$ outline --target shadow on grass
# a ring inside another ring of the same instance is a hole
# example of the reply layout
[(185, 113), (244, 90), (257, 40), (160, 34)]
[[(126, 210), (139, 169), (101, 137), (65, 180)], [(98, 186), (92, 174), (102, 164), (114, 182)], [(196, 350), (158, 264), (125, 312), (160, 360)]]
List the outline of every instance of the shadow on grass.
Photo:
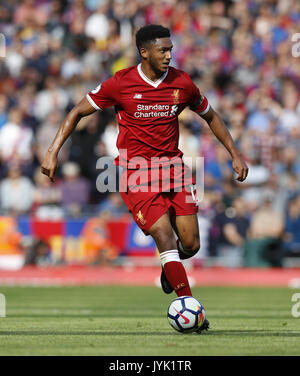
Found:
[(17, 335), (26, 336), (54, 335), (61, 336), (125, 336), (132, 335), (137, 336), (154, 335), (158, 336), (165, 335), (175, 335), (178, 333), (166, 332), (147, 332), (143, 331), (139, 332), (117, 332), (97, 331), (93, 332), (87, 331), (67, 331), (69, 332), (63, 331), (0, 331), (0, 336), (8, 335), (11, 336)]
[[(98, 319), (109, 318), (120, 319), (125, 317), (118, 314), (112, 315), (105, 314), (91, 315), (89, 313), (83, 314), (70, 314), (56, 313), (54, 314), (18, 314), (7, 314), (6, 320), (7, 319), (19, 319), (26, 318), (49, 319), (58, 319), (56, 318), (63, 319), (81, 319), (79, 318), (88, 319)], [(126, 315), (126, 318), (136, 319), (143, 318), (161, 318), (161, 315), (141, 314), (128, 314), (130, 315)]]
[(265, 330), (212, 330), (207, 334), (217, 336), (230, 336), (261, 337), (300, 337), (300, 332), (298, 332), (294, 330), (276, 331)]
[[(200, 335), (195, 333), (189, 334), (182, 334), (170, 331), (163, 332), (151, 331), (125, 332), (120, 332), (98, 331), (93, 332), (89, 331), (0, 331), (0, 336), (45, 336), (49, 335), (60, 336), (167, 336), (182, 335), (186, 336), (191, 335)], [(287, 330), (283, 332), (275, 331), (251, 330), (212, 330), (212, 329), (207, 332), (202, 333), (201, 336), (205, 335), (214, 336), (234, 336), (257, 337), (300, 337), (300, 333), (292, 330)]]
[[(8, 313), (6, 319), (36, 318), (37, 319), (82, 319), (96, 319), (111, 318), (116, 319), (118, 318), (123, 319), (124, 317), (117, 313), (113, 314), (101, 313), (97, 314), (83, 313), (78, 314), (78, 313), (71, 314), (67, 313), (62, 313), (47, 313), (43, 314), (43, 313), (13, 314)], [(287, 314), (279, 316), (257, 315), (230, 316), (222, 315), (218, 316), (218, 315), (213, 316), (216, 318), (241, 319), (254, 320), (263, 319), (261, 320), (267, 319), (270, 321), (281, 319), (281, 320), (285, 320), (291, 317)], [(146, 313), (138, 313), (127, 313), (125, 318), (131, 319), (143, 319), (141, 318), (162, 319), (161, 313), (156, 314)]]

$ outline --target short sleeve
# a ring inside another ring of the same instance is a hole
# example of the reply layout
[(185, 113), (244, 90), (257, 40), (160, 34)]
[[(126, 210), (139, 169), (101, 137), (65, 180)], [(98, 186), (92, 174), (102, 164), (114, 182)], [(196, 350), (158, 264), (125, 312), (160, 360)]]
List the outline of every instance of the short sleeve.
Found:
[(86, 96), (87, 99), (94, 108), (98, 110), (102, 110), (107, 108), (118, 104), (118, 92), (119, 94), (117, 78), (114, 76), (104, 82), (99, 84), (95, 89), (89, 92)]
[(189, 76), (187, 74), (189, 82), (188, 88), (189, 92), (189, 102), (188, 104), (190, 109), (200, 115), (202, 115), (206, 114), (209, 110), (210, 106), (206, 97), (202, 95), (201, 94), (199, 89), (193, 82)]

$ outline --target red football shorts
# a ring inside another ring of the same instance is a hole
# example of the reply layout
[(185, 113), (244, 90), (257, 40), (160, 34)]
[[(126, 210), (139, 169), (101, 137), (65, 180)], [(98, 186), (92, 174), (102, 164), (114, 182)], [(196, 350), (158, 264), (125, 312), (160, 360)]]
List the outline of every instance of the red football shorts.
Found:
[(161, 216), (167, 212), (172, 216), (192, 215), (198, 213), (198, 204), (196, 198), (196, 192), (193, 186), (189, 186), (187, 190), (183, 188), (181, 192), (133, 192), (129, 190), (126, 192), (121, 192), (121, 196), (132, 215), (135, 221), (147, 236), (148, 234), (148, 230)]

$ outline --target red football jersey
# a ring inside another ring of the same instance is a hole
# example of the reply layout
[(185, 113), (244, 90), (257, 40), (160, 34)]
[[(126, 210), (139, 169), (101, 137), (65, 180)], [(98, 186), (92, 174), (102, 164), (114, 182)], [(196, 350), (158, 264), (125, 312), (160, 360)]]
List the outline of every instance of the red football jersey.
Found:
[(86, 97), (94, 108), (100, 110), (114, 105), (119, 125), (119, 132), (117, 146), (121, 155), (116, 159), (116, 163), (128, 168), (136, 168), (136, 164), (131, 166), (132, 157), (142, 157), (148, 161), (155, 157), (167, 157), (170, 161), (174, 158), (182, 156), (182, 152), (178, 149), (179, 132), (178, 121), (178, 115), (188, 106), (193, 110), (201, 114), (205, 113), (210, 109), (206, 98), (202, 96), (188, 74), (171, 66), (159, 80), (153, 82), (144, 74), (140, 64), (119, 71), (113, 76), (88, 93)]

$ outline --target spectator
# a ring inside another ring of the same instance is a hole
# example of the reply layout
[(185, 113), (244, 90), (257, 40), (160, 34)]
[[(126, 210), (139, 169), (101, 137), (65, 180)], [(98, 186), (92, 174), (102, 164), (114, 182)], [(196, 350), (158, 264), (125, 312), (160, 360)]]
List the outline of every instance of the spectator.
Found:
[(53, 265), (53, 263), (51, 259), (51, 251), (49, 245), (45, 242), (41, 240), (37, 239), (33, 242), (33, 243), (27, 250), (25, 257), (25, 265), (29, 265), (46, 266)]
[[(39, 162), (41, 162), (45, 154), (49, 147), (49, 140), (54, 139), (58, 128), (62, 120), (61, 112), (56, 110), (49, 113), (46, 119), (40, 126), (36, 134), (36, 154), (38, 158)], [(59, 158), (60, 162), (64, 162), (69, 158), (70, 141), (68, 140), (65, 144), (61, 150), (59, 154)]]
[(21, 253), (23, 249), (22, 240), (22, 236), (19, 232), (17, 227), (17, 223), (15, 218), (3, 216), (0, 216), (0, 253), (5, 254), (16, 254)]
[(90, 37), (95, 39), (97, 41), (103, 41), (107, 40), (109, 33), (109, 21), (107, 16), (108, 10), (108, 1), (104, 0), (106, 1), (101, 1), (101, 2), (96, 12), (94, 13), (87, 19), (85, 27), (85, 31), (86, 35)]
[(98, 209), (99, 212), (101, 217), (108, 219), (113, 218), (119, 218), (123, 216), (127, 217), (128, 215), (128, 211), (121, 197), (119, 192), (113, 192), (108, 195), (108, 197), (99, 204)]
[(276, 171), (282, 175), (283, 176), (287, 173), (292, 173), (299, 177), (300, 173), (300, 160), (299, 155), (297, 151), (297, 148), (293, 145), (285, 145), (281, 151), (280, 156), (275, 166), (276, 167)]
[(300, 194), (289, 201), (287, 213), (285, 222), (284, 245), (285, 254), (292, 256), (300, 256)]
[(242, 198), (238, 197), (233, 200), (232, 207), (227, 208), (225, 212), (225, 220), (223, 226), (224, 239), (225, 241), (223, 246), (219, 248), (219, 255), (222, 261), (222, 264), (228, 267), (239, 267), (243, 266), (244, 262), (243, 257), (243, 247), (247, 238), (248, 231), (250, 222), (246, 210), (246, 206)]
[(9, 118), (8, 122), (4, 124), (0, 131), (0, 157), (2, 161), (7, 163), (13, 159), (17, 155), (21, 162), (28, 163), (32, 158), (32, 153), (33, 133), (31, 129), (22, 125), (22, 114), (18, 107), (13, 107), (9, 112)]
[(189, 128), (189, 124), (183, 121), (179, 122), (180, 131), (179, 144), (179, 148), (183, 153), (185, 157), (184, 158), (184, 163), (194, 172), (196, 167), (195, 162), (197, 157), (199, 157), (199, 145), (197, 137), (195, 136)]
[(72, 51), (68, 51), (67, 56), (66, 55), (63, 64), (62, 62), (61, 73), (62, 77), (66, 79), (70, 79), (74, 77), (75, 76), (79, 76), (82, 70), (82, 64)]
[(69, 102), (69, 97), (66, 91), (59, 87), (56, 78), (48, 76), (45, 80), (45, 88), (39, 92), (36, 97), (36, 102), (34, 108), (34, 114), (40, 121), (45, 119), (52, 110), (55, 109), (63, 111), (65, 110)]
[(89, 199), (89, 193), (90, 187), (88, 181), (80, 175), (80, 169), (78, 165), (74, 162), (65, 162), (62, 167), (62, 173), (63, 177), (62, 181), (59, 186), (61, 194), (63, 206), (67, 209), (67, 214), (73, 216), (77, 216), (81, 214), (84, 208), (88, 203)]
[(34, 187), (31, 181), (28, 177), (23, 176), (19, 165), (14, 162), (9, 167), (8, 172), (8, 176), (1, 182), (0, 187), (0, 199), (1, 207), (6, 213), (11, 214), (20, 215), (25, 214), (29, 212), (31, 208), (33, 200), (33, 195)]
[(61, 193), (57, 185), (51, 183), (41, 172), (39, 167), (35, 172), (34, 177), (35, 186), (33, 196), (33, 207), (36, 217), (43, 220), (56, 219), (61, 219), (64, 215), (63, 210), (60, 206), (61, 202)]
[(116, 119), (111, 119), (111, 120), (107, 125), (105, 129), (103, 134), (101, 135), (101, 139), (104, 144), (108, 154), (114, 158), (118, 157), (118, 150), (116, 146), (117, 139), (119, 131), (118, 126)]
[(249, 238), (245, 245), (245, 262), (246, 266), (258, 266), (256, 267), (265, 266), (281, 266), (282, 261), (281, 240), (284, 228), (283, 217), (272, 209), (272, 201), (271, 197), (266, 197), (262, 205), (253, 216), (251, 220), (249, 232)]
[(286, 80), (283, 84), (282, 89), (283, 107), (279, 121), (280, 125), (285, 133), (289, 133), (295, 128), (299, 128), (300, 124), (299, 113), (296, 112), (297, 106), (299, 102), (299, 91), (291, 80)]
[(89, 264), (96, 265), (96, 264), (107, 265), (111, 264), (117, 257), (119, 254), (119, 249), (114, 245), (110, 242), (108, 235), (108, 230), (107, 226), (106, 221), (98, 217), (94, 217), (87, 220), (82, 231), (81, 235), (84, 243), (84, 247), (86, 255), (86, 259)]
[(8, 118), (7, 113), (8, 103), (8, 99), (5, 95), (1, 94), (3, 95), (0, 94), (0, 130), (4, 124), (7, 123)]

